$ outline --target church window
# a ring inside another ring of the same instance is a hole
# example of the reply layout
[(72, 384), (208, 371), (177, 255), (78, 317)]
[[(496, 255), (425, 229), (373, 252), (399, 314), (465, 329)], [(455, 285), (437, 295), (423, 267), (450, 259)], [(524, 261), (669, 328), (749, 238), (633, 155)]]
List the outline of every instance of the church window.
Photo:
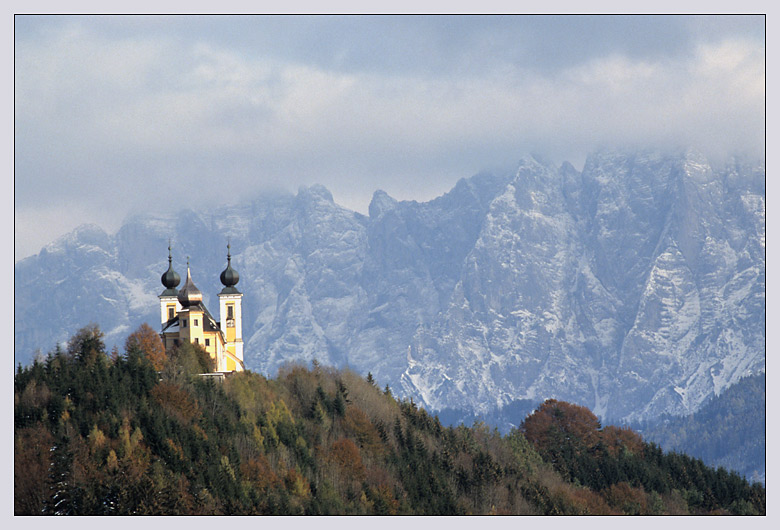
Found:
[(169, 306), (168, 309), (168, 316), (169, 320), (173, 318), (174, 318), (175, 315), (174, 312), (175, 311), (174, 306)]
[(194, 319), (194, 326), (197, 327), (198, 325), (198, 319)]
[(194, 338), (195, 344), (199, 344), (199, 339), (197, 337), (195, 339)]
[(233, 319), (234, 317), (234, 312), (233, 314), (234, 306), (232, 305), (228, 305), (227, 308), (227, 318), (229, 319)]
[(205, 346), (210, 346), (210, 339), (206, 338), (205, 341)]
[(187, 327), (187, 320), (183, 319), (182, 320), (182, 327)]

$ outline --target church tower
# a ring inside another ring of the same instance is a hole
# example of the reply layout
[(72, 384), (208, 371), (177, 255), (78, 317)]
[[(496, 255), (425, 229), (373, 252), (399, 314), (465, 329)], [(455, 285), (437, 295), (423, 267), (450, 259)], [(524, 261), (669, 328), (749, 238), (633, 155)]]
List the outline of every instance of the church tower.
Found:
[(180, 282), (180, 277), (172, 268), (171, 248), (169, 242), (169, 269), (160, 277), (165, 290), (159, 295), (161, 312), (161, 338), (167, 352), (185, 343), (197, 344), (204, 348), (214, 363), (211, 370), (215, 373), (231, 372), (244, 370), (243, 353), (241, 293), (235, 287), (239, 280), (239, 275), (231, 266), (230, 244), (228, 244), (227, 267), (219, 276), (224, 287), (218, 295), (220, 306), (220, 321), (216, 321), (203, 303), (203, 295), (193, 282), (188, 257), (185, 283), (180, 290), (175, 289)]
[(186, 341), (204, 346), (204, 310), (202, 306), (203, 297), (201, 292), (194, 284), (191, 277), (190, 268), (188, 258), (187, 270), (187, 274), (184, 286), (178, 293), (178, 301), (181, 306), (179, 313), (179, 340)]
[(225, 356), (226, 365), (225, 370), (230, 371), (243, 368), (242, 312), (241, 307), (242, 293), (236, 289), (235, 285), (239, 282), (239, 274), (231, 266), (230, 244), (228, 242), (227, 267), (220, 275), (220, 279), (224, 287), (218, 295), (220, 307), (219, 311), (220, 317), (220, 326), (225, 335), (225, 344), (228, 355)]
[(164, 327), (170, 321), (176, 318), (178, 313), (181, 309), (178, 299), (178, 292), (176, 288), (180, 282), (180, 276), (173, 270), (172, 266), (171, 245), (169, 240), (169, 254), (168, 259), (169, 263), (168, 270), (161, 276), (161, 282), (166, 289), (157, 297), (160, 299), (161, 319), (161, 325)]

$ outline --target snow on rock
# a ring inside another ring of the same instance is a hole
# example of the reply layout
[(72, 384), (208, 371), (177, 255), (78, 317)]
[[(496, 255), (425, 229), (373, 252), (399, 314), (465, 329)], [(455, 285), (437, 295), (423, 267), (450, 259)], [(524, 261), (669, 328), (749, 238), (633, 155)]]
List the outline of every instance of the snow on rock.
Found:
[[(29, 363), (38, 348), (46, 352), (91, 321), (100, 324), (108, 341), (118, 345), (143, 321), (158, 327), (160, 276), (167, 267), (168, 237), (173, 238), (173, 267), (182, 275), (189, 254), (195, 281), (214, 313), (228, 237), (243, 299), (245, 362), (249, 368), (272, 375), (286, 362), (318, 362), (352, 368), (433, 409), (460, 407), (482, 412), (518, 399), (558, 398), (584, 404), (608, 420), (651, 418), (663, 413), (689, 413), (745, 375), (765, 371), (765, 166), (736, 158), (717, 168), (693, 150), (677, 155), (604, 151), (589, 156), (581, 172), (567, 164), (557, 167), (530, 157), (522, 160), (513, 176), (483, 174), (460, 180), (450, 192), (429, 202), (399, 201), (377, 190), (366, 217), (338, 206), (323, 186), (303, 187), (295, 194), (268, 195), (203, 212), (185, 211), (133, 217), (113, 236), (93, 226), (83, 226), (15, 265), (15, 360)], [(59, 316), (54, 327), (46, 317), (53, 311)]]

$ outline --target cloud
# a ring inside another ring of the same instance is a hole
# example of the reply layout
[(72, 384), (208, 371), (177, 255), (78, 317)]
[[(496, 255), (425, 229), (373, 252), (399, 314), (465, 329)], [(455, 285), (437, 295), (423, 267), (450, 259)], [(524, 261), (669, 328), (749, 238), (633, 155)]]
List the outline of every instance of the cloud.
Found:
[[(99, 207), (105, 226), (116, 226), (127, 213), (234, 200), (270, 188), (323, 182), (341, 204), (365, 211), (372, 192), (379, 187), (400, 198), (428, 199), (449, 189), (457, 180), (486, 168), (509, 167), (526, 152), (539, 152), (554, 159), (579, 161), (596, 146), (622, 144), (655, 147), (691, 145), (717, 153), (739, 151), (759, 156), (763, 153), (764, 35), (749, 24), (739, 31), (721, 27), (719, 40), (712, 37), (711, 19), (665, 18), (426, 18), (287, 18), (167, 19), (165, 24), (123, 18), (63, 20), (55, 17), (17, 30), (15, 65), (16, 209), (25, 213), (15, 227), (19, 256), (39, 250), (18, 240), (40, 241), (41, 225), (27, 219), (52, 219), (46, 212)], [(96, 215), (74, 214), (62, 218), (95, 220)], [(73, 228), (66, 223), (55, 223), (62, 231)]]

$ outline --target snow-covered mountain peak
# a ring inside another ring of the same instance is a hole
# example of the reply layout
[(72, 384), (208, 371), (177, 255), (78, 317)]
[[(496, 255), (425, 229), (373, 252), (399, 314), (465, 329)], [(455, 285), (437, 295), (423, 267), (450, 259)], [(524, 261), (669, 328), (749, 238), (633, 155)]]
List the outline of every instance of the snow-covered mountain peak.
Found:
[[(411, 396), (430, 408), (451, 407), (485, 411), (517, 399), (559, 398), (583, 404), (610, 419), (638, 419), (689, 412), (745, 375), (765, 368), (765, 207), (764, 166), (739, 158), (720, 166), (691, 151), (675, 153), (602, 151), (589, 155), (581, 172), (568, 164), (556, 166), (528, 156), (514, 172), (503, 175), (484, 173), (459, 180), (452, 190), (428, 202), (397, 201), (381, 190), (373, 195), (368, 218), (337, 205), (324, 186), (302, 187), (297, 194), (275, 194), (212, 209), (133, 217), (113, 236), (95, 228), (83, 227), (15, 265), (15, 302), (16, 359), (27, 363), (37, 348), (47, 351), (82, 326), (95, 321), (117, 345), (143, 321), (154, 325), (159, 319), (160, 276), (167, 267), (167, 239), (173, 238), (174, 267), (181, 273), (188, 255), (205, 298), (220, 291), (219, 274), (225, 267), (225, 240), (230, 236), (233, 265), (241, 275), (246, 363), (251, 369), (272, 375), (283, 362), (314, 360), (371, 374), (398, 394)], [(47, 316), (51, 310), (60, 315), (54, 327)]]
[(43, 248), (49, 253), (57, 253), (83, 245), (96, 247), (104, 250), (109, 248), (110, 244), (110, 236), (101, 228), (94, 224), (83, 224), (74, 229), (73, 231), (60, 237)]
[(369, 207), (369, 215), (373, 220), (381, 216), (388, 211), (393, 210), (397, 205), (399, 203), (383, 190), (376, 190), (373, 195)]
[(301, 186), (298, 191), (297, 200), (309, 202), (310, 201), (334, 203), (333, 197), (330, 191), (324, 186), (320, 184), (315, 184), (310, 186)]

